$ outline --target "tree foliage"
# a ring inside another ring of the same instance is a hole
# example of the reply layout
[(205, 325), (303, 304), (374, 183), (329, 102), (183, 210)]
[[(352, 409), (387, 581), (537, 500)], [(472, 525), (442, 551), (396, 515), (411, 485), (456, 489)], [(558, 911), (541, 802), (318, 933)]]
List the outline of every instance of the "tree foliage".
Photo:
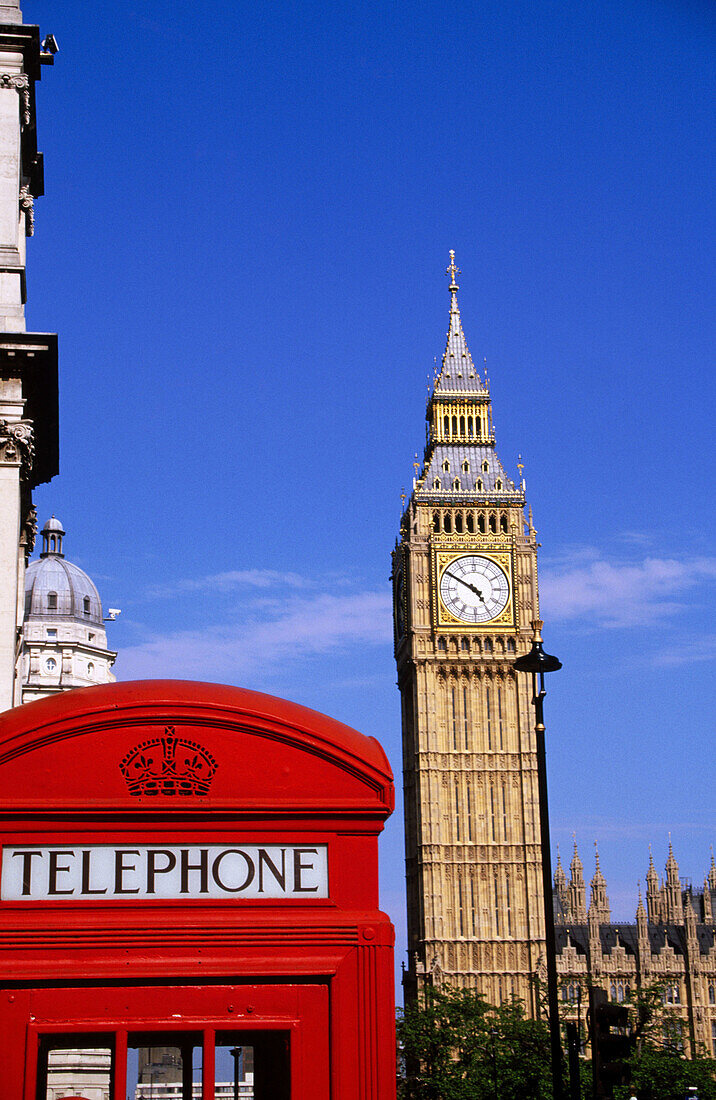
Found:
[(549, 1036), (545, 1023), (526, 1019), (521, 1002), (515, 1000), (498, 1007), (491, 1006), (480, 994), (467, 990), (427, 988), (418, 1002), (398, 1014), (398, 1033), (403, 1065), (401, 1100), (521, 1100), (549, 1100), (551, 1093), (549, 1062)]

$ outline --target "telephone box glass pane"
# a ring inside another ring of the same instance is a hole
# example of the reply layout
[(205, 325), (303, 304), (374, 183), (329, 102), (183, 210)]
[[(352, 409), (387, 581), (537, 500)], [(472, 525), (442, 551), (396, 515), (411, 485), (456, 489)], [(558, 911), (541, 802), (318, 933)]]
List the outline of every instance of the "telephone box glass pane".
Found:
[(200, 1038), (193, 1034), (161, 1033), (161, 1034), (128, 1035), (127, 1070), (127, 1100), (201, 1100), (202, 1088), (202, 1048)]
[(74, 1100), (111, 1100), (112, 1049), (106, 1045), (107, 1040), (103, 1037), (104, 1046), (85, 1045), (72, 1047), (67, 1045), (68, 1039), (51, 1039), (44, 1042), (41, 1049), (38, 1070), (38, 1100), (63, 1100), (68, 1097)]
[(217, 1035), (217, 1043), (215, 1053), (215, 1100), (254, 1100), (254, 1047), (241, 1042), (241, 1038), (237, 1038), (237, 1042), (226, 1045), (224, 1038)]
[(216, 1032), (215, 1100), (290, 1100), (290, 1049), (288, 1032), (254, 1030), (250, 1031)]

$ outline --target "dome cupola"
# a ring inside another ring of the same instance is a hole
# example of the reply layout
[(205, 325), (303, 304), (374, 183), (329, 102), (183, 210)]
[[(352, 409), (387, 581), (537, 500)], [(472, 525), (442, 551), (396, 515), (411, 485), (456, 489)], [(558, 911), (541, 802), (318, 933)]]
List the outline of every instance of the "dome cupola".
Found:
[(61, 521), (53, 515), (42, 528), (43, 547), (39, 559), (30, 562), (26, 570), (23, 633), (23, 702), (64, 690), (115, 681), (111, 670), (116, 654), (108, 649), (101, 600), (95, 584), (82, 569), (65, 558), (63, 543), (65, 531)]

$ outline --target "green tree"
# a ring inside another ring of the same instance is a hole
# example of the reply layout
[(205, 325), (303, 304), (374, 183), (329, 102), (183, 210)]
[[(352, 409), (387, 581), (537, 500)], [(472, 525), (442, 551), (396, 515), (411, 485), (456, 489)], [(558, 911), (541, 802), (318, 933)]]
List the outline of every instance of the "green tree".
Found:
[(402, 1059), (401, 1100), (501, 1100), (548, 1100), (551, 1096), (548, 1031), (544, 1023), (527, 1019), (521, 1002), (515, 1000), (498, 1007), (492, 1006), (479, 994), (466, 990), (427, 988), (419, 1003), (409, 1006), (398, 1015), (398, 1035)]
[(665, 1006), (665, 984), (657, 982), (634, 990), (626, 1002), (629, 1006), (636, 1043), (630, 1062), (632, 1084), (615, 1089), (615, 1100), (626, 1100), (635, 1094), (639, 1100), (685, 1100), (689, 1088), (696, 1087), (699, 1100), (716, 1100), (716, 1061), (703, 1056), (701, 1051), (692, 1052), (692, 1058), (685, 1057), (686, 1042), (685, 1023), (681, 1017)]

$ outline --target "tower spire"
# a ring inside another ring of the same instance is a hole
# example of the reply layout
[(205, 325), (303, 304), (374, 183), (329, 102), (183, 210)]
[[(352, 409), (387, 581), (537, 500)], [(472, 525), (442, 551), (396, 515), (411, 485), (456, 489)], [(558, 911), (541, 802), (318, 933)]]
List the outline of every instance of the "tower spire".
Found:
[(459, 287), (456, 281), (457, 275), (462, 274), (455, 262), (455, 251), (450, 249), (450, 263), (446, 270), (446, 275), (450, 275), (450, 284), (449, 289), (452, 295), (455, 295), (459, 289)]

